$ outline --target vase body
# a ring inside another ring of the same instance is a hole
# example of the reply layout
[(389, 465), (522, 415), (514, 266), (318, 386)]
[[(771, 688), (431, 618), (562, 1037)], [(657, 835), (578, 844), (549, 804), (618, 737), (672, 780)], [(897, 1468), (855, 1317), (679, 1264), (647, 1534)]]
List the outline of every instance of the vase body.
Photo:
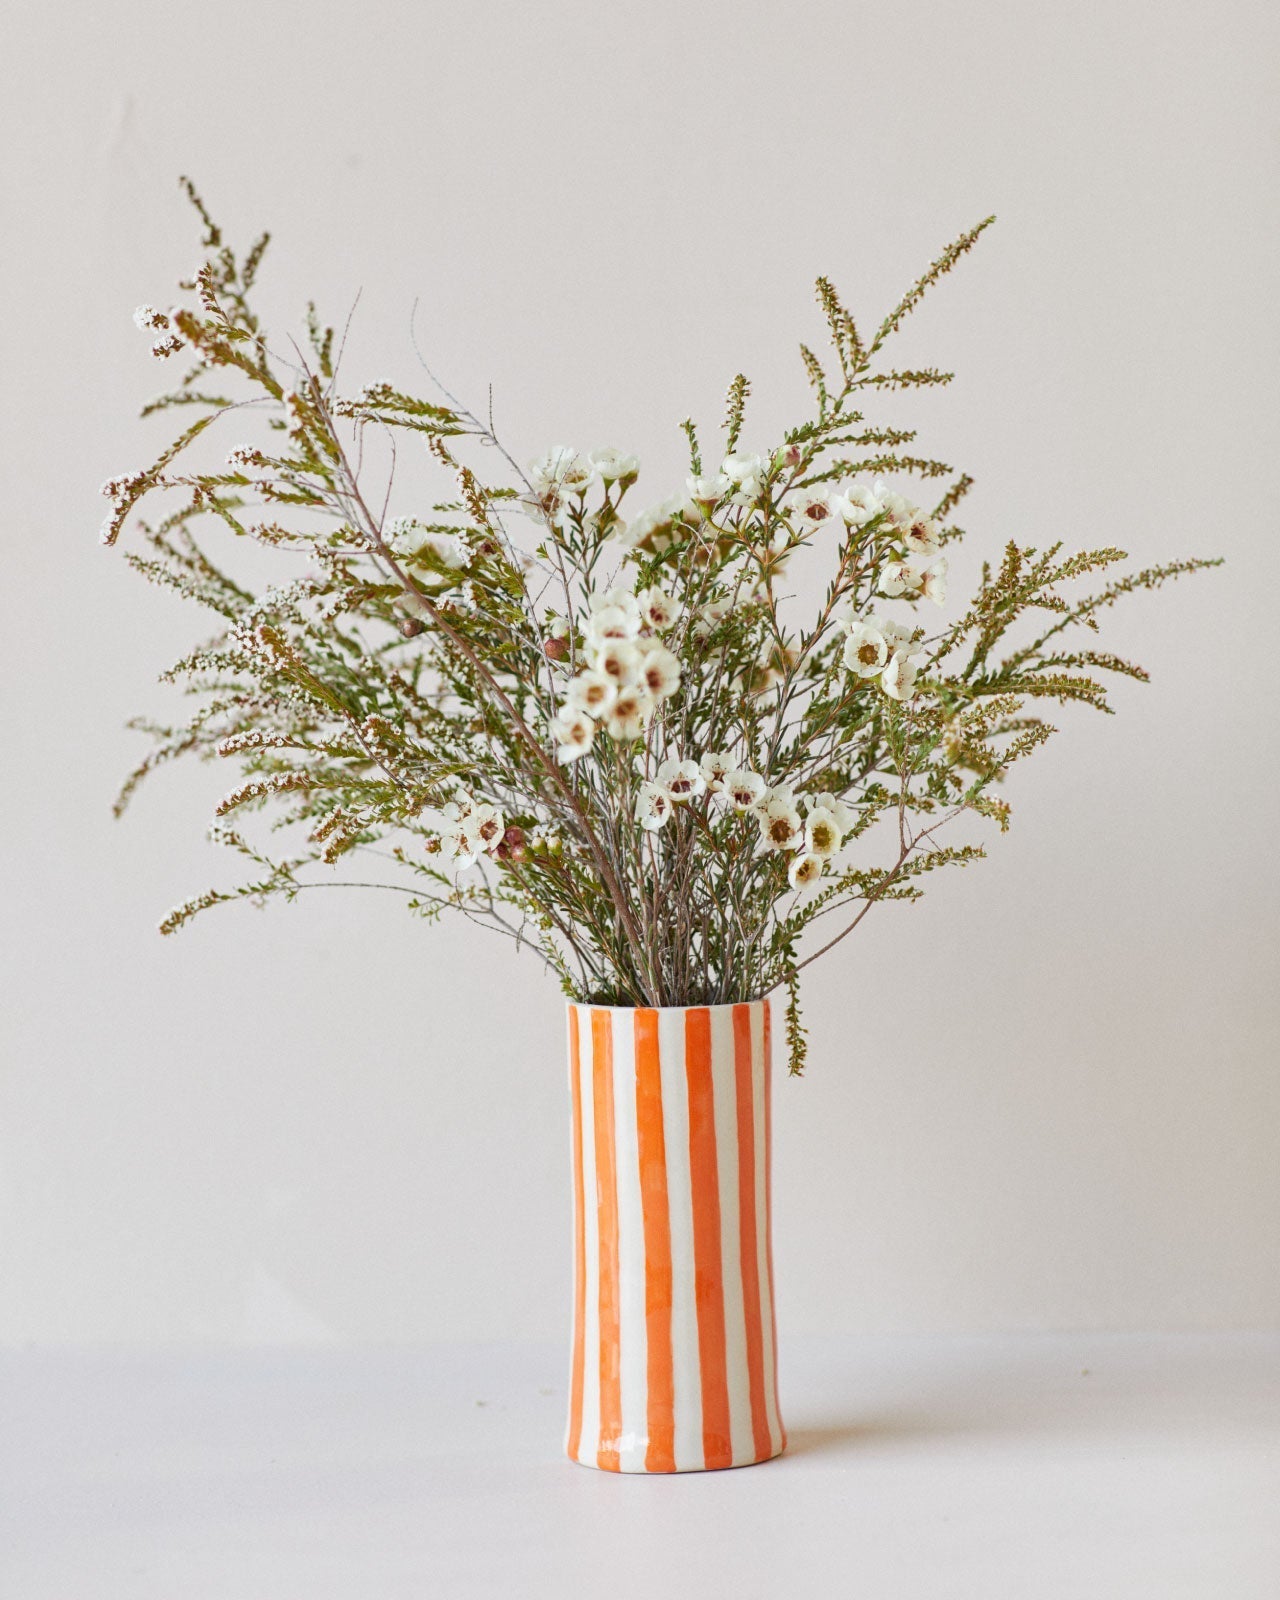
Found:
[(581, 1464), (619, 1472), (659, 1473), (743, 1466), (778, 1456), (786, 1445), (776, 1395), (776, 1338), (770, 1232), (770, 1011), (766, 999), (737, 1005), (655, 1009), (599, 1007), (569, 1003), (568, 1014), (574, 1206), (574, 1307), (567, 1454)]

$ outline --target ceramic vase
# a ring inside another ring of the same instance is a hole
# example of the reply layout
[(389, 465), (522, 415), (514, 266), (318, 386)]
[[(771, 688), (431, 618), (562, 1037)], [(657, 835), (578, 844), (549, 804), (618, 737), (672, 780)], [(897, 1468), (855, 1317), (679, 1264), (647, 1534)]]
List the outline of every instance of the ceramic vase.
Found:
[(786, 1441), (777, 1403), (775, 1318), (770, 1233), (770, 1011), (767, 999), (742, 1004), (652, 1009), (600, 1007), (571, 1003), (568, 1008), (574, 1222), (574, 1305), (567, 1454), (581, 1464), (623, 1473), (665, 1473), (733, 1467), (761, 1462), (782, 1453)]

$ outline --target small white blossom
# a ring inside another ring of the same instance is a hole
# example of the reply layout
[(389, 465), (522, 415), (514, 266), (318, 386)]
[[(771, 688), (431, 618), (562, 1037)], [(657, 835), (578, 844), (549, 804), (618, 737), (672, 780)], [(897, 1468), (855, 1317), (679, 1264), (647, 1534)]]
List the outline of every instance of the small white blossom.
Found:
[(797, 492), (789, 499), (787, 507), (788, 517), (797, 532), (810, 533), (827, 524), (838, 525), (844, 518), (845, 499), (824, 486), (817, 485)]
[(642, 512), (624, 527), (616, 525), (611, 528), (611, 534), (627, 547), (634, 548), (646, 543), (659, 554), (673, 543), (672, 525), (673, 519), (683, 508), (683, 498), (677, 498)]
[(866, 625), (875, 629), (885, 638), (891, 654), (905, 653), (910, 654), (918, 647), (910, 646), (913, 630), (891, 619), (873, 615), (866, 617)]
[(723, 793), (734, 810), (744, 813), (754, 810), (765, 795), (766, 787), (764, 780), (759, 774), (746, 769), (739, 768), (726, 772), (723, 781)]
[(874, 486), (874, 491), (886, 520), (887, 525), (900, 532), (908, 528), (918, 515), (918, 508), (900, 494), (891, 490), (878, 479)]
[(615, 447), (602, 447), (591, 452), (589, 458), (590, 465), (606, 483), (624, 479), (634, 479), (639, 473), (639, 458), (633, 454), (627, 454)]
[(605, 725), (610, 736), (621, 742), (630, 741), (641, 737), (655, 707), (652, 697), (645, 689), (632, 685), (624, 685), (620, 689), (616, 700), (606, 716)]
[(819, 810), (828, 812), (834, 817), (842, 838), (854, 829), (856, 822), (856, 814), (845, 802), (829, 792), (824, 792), (806, 798), (805, 803), (809, 817)]
[(475, 805), (467, 819), (467, 826), (485, 850), (492, 851), (501, 841), (506, 826), (501, 812), (490, 803), (480, 803)]
[(767, 464), (764, 458), (757, 454), (747, 454), (738, 452), (727, 456), (722, 463), (721, 474), (733, 484), (732, 503), (742, 505), (751, 505), (759, 498), (767, 475)]
[(810, 852), (795, 856), (788, 868), (788, 880), (793, 888), (799, 888), (815, 882), (822, 877), (825, 864), (823, 857), (816, 853)]
[(902, 538), (908, 554), (919, 561), (929, 561), (940, 552), (941, 544), (941, 531), (936, 523), (917, 509), (911, 520), (902, 530)]
[(947, 590), (947, 577), (948, 565), (946, 556), (939, 556), (924, 574), (923, 587), (923, 595), (939, 606), (945, 602)]
[(856, 485), (846, 490), (843, 497), (844, 503), (842, 510), (843, 519), (852, 526), (861, 526), (882, 513), (884, 508), (875, 492), (864, 486)]
[(589, 752), (593, 744), (595, 733), (595, 723), (585, 712), (566, 706), (561, 709), (551, 723), (552, 734), (558, 746), (557, 759), (563, 765), (577, 760)]
[(712, 793), (719, 793), (724, 789), (726, 776), (734, 770), (733, 758), (727, 754), (707, 752), (701, 759), (700, 768), (707, 790)]
[(846, 667), (860, 677), (873, 677), (883, 669), (890, 657), (890, 646), (882, 633), (867, 622), (853, 624), (844, 648), (843, 659)]
[(705, 508), (712, 507), (725, 498), (732, 491), (732, 481), (723, 473), (713, 475), (693, 476), (688, 478), (686, 486), (688, 502), (692, 508)]
[(661, 763), (656, 774), (656, 782), (665, 789), (676, 803), (687, 802), (705, 792), (706, 783), (698, 763), (691, 760), (680, 760), (669, 758)]
[(133, 320), (136, 327), (142, 332), (154, 332), (169, 328), (169, 318), (165, 313), (150, 305), (145, 304), (136, 308), (133, 314)]
[(805, 826), (804, 847), (806, 851), (823, 859), (833, 856), (839, 850), (842, 840), (842, 832), (839, 820), (834, 812), (824, 807), (811, 807), (808, 811)]
[(679, 614), (679, 605), (661, 587), (653, 586), (642, 591), (635, 596), (643, 622), (655, 631), (663, 632), (674, 624)]
[(653, 832), (661, 828), (670, 820), (674, 807), (673, 797), (661, 785), (651, 782), (646, 782), (640, 785), (637, 795), (635, 810), (636, 818), (642, 828)]
[(618, 682), (613, 678), (595, 669), (586, 669), (570, 681), (566, 695), (566, 702), (572, 709), (582, 712), (595, 719), (601, 718), (613, 707), (618, 695)]
[(897, 701), (909, 700), (915, 691), (915, 683), (918, 671), (916, 666), (905, 653), (894, 656), (880, 677), (880, 686), (888, 696)]
[(905, 560), (896, 560), (889, 563), (882, 569), (879, 586), (880, 592), (887, 597), (894, 598), (905, 595), (912, 596), (917, 595), (922, 587), (923, 579), (918, 569)]
[(440, 836), (442, 849), (447, 865), (451, 865), (455, 871), (465, 870), (476, 862), (482, 852), (482, 845), (478, 835), (468, 819), (446, 821)]
[(634, 596), (629, 594), (625, 597), (631, 604), (609, 604), (592, 611), (588, 619), (585, 631), (586, 640), (589, 647), (599, 649), (608, 641), (627, 641), (635, 639), (641, 631), (641, 615)]
[(603, 590), (593, 590), (588, 598), (588, 612), (593, 615), (619, 609), (638, 619), (640, 618), (640, 607), (636, 596), (626, 587), (619, 585)]
[(570, 446), (554, 446), (529, 465), (528, 476), (535, 493), (542, 497), (560, 492), (581, 493), (588, 487), (594, 475), (594, 468)]
[(765, 851), (777, 851), (797, 849), (803, 844), (804, 826), (799, 810), (787, 798), (780, 797), (770, 799), (758, 809), (761, 848)]
[(681, 677), (681, 665), (679, 659), (665, 645), (653, 644), (644, 650), (639, 662), (638, 677), (655, 701), (661, 701), (671, 696), (679, 688)]
[(621, 685), (631, 685), (637, 683), (642, 657), (641, 648), (631, 639), (608, 638), (594, 651), (593, 668)]

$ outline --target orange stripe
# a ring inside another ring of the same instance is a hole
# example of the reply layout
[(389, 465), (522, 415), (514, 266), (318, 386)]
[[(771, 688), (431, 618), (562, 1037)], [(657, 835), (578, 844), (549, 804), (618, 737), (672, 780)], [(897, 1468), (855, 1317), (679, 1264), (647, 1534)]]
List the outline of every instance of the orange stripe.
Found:
[(649, 1009), (636, 1009), (634, 1021), (638, 1147), (645, 1254), (645, 1295), (647, 1346), (647, 1431), (646, 1470), (653, 1472), (675, 1471), (674, 1440), (675, 1399), (672, 1336), (672, 1263), (657, 1013)]
[(698, 1008), (686, 1012), (686, 1066), (688, 1085), (692, 1212), (695, 1266), (695, 1288), (702, 1395), (703, 1454), (706, 1468), (728, 1467), (733, 1459), (727, 1377), (719, 1189), (714, 1114), (710, 1018), (708, 1009)]
[[(776, 1296), (772, 1250), (772, 1184), (771, 1179), (772, 1157), (771, 1107), (772, 1093), (772, 1026), (771, 1003), (764, 999), (764, 1038), (765, 1194), (766, 1263), (768, 1272), (772, 1339), (772, 1372), (770, 1377), (774, 1390), (776, 1411), (777, 1377), (777, 1349)], [(786, 1449), (786, 1431), (779, 1413), (780, 1448)]]
[(593, 1050), (593, 1099), (595, 1118), (595, 1144), (599, 1231), (599, 1353), (600, 1431), (597, 1464), (603, 1470), (620, 1471), (619, 1443), (622, 1430), (620, 1365), (619, 1253), (613, 1077), (612, 1022), (607, 1010), (591, 1011)]
[(566, 1448), (569, 1457), (576, 1460), (580, 1446), (585, 1362), (584, 1343), (586, 1277), (580, 1041), (577, 1006), (569, 1006), (574, 1204), (574, 1318), (569, 1429)]
[(755, 1125), (750, 1005), (738, 1004), (733, 1013), (738, 1146), (740, 1242), (748, 1375), (754, 1450), (758, 1461), (772, 1454), (765, 1401), (756, 1204)]

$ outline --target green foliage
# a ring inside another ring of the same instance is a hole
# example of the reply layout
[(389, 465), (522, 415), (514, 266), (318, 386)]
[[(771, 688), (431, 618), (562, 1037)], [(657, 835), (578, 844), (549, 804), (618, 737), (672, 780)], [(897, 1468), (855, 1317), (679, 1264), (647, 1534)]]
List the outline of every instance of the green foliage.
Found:
[[(171, 723), (135, 722), (153, 746), (123, 787), (117, 811), (155, 768), (181, 756), (234, 764), (237, 778), (217, 807), (213, 837), (253, 865), (244, 886), (197, 895), (163, 920), (168, 933), (217, 903), (295, 898), (304, 889), (358, 883), (400, 893), (426, 921), (452, 910), (538, 953), (573, 997), (624, 1004), (717, 1003), (787, 988), (786, 1033), (794, 1072), (805, 1062), (797, 974), (848, 936), (877, 901), (916, 899), (927, 873), (980, 858), (978, 845), (938, 845), (937, 830), (965, 812), (1008, 826), (1003, 777), (1054, 732), (1037, 712), (1044, 701), (1107, 709), (1106, 676), (1146, 679), (1141, 667), (1079, 639), (1118, 598), (1214, 563), (1191, 560), (1115, 575), (1122, 552), (1010, 544), (956, 619), (929, 634), (918, 607), (944, 598), (946, 550), (964, 537), (949, 521), (972, 480), (911, 446), (915, 430), (865, 419), (860, 404), (900, 390), (949, 382), (949, 373), (879, 367), (883, 344), (988, 224), (961, 236), (906, 293), (867, 345), (830, 281), (817, 280), (832, 353), (826, 365), (801, 346), (815, 407), (769, 454), (740, 454), (750, 383), (738, 374), (726, 395), (724, 471), (707, 473), (695, 423), (684, 421), (692, 476), (684, 494), (636, 515), (628, 500), (639, 471), (632, 457), (555, 452), (523, 471), (485, 420), (446, 395), (427, 399), (385, 382), (343, 394), (333, 332), (308, 305), (304, 347), (270, 343), (249, 300), (268, 236), (238, 258), (189, 184), (208, 256), (174, 313), (138, 312), (160, 358), (189, 364), (144, 414), (196, 411), (196, 419), (146, 467), (109, 482), (104, 542), (114, 543), (143, 500), (162, 508), (127, 555), (138, 574), (203, 608), (217, 630), (164, 675), (187, 695), (191, 710)], [(799, 626), (784, 588), (790, 559), (811, 544), (823, 549), (831, 576), (816, 617)], [(397, 438), (442, 479), (434, 503), (395, 517)], [(206, 553), (210, 535), (235, 550), (252, 540), (279, 562), (278, 581), (252, 588)], [(230, 419), (259, 438), (210, 463), (205, 431)], [(950, 485), (928, 513), (871, 474)], [(257, 816), (283, 848), (261, 849), (242, 830)], [(725, 770), (763, 793), (733, 803)], [(581, 709), (595, 672), (606, 673), (600, 707)], [(348, 877), (351, 861), (370, 863), (369, 877)]]

